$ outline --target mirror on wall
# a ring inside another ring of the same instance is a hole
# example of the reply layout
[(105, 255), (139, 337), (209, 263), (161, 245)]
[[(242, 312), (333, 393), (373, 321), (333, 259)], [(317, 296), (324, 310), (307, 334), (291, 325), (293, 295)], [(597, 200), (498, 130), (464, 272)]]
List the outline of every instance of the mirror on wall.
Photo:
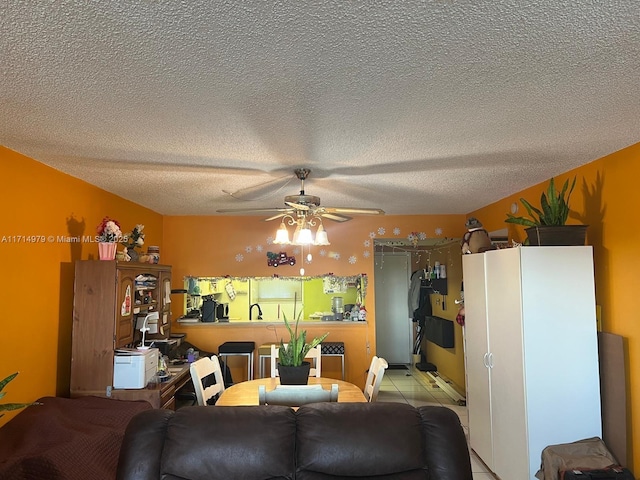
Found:
[(317, 277), (185, 277), (184, 288), (184, 315), (190, 317), (195, 321), (216, 322), (214, 321), (231, 322), (252, 321), (283, 322), (285, 315), (288, 320), (293, 320), (299, 316), (301, 321), (335, 320), (340, 321), (356, 319), (351, 314), (366, 298), (367, 275), (345, 276), (326, 275)]

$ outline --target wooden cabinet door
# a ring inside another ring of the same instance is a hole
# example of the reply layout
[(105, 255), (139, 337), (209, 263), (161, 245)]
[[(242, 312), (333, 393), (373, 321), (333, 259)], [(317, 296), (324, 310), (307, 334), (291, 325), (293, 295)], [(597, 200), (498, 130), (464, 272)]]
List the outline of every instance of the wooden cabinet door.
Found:
[(135, 271), (131, 269), (118, 269), (117, 274), (117, 291), (116, 314), (114, 342), (114, 348), (118, 348), (131, 343), (133, 340), (134, 324), (133, 326), (134, 317), (135, 279)]

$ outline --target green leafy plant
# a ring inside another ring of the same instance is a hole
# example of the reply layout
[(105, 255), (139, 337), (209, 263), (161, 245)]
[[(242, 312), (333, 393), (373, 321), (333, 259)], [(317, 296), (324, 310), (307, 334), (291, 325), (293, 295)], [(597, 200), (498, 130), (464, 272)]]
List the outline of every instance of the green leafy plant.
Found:
[[(37, 402), (33, 402), (31, 403), (10, 403), (0, 404), (0, 411), (8, 411), (20, 409), (32, 405), (41, 405)], [(19, 372), (15, 372), (4, 379), (0, 382), (0, 399), (3, 398), (6, 393), (7, 392), (3, 392), (4, 387), (10, 382), (17, 376)], [(0, 414), (1, 418), (4, 414)]]
[(562, 188), (559, 192), (556, 190), (553, 177), (550, 181), (546, 191), (542, 193), (540, 204), (541, 208), (539, 209), (533, 206), (524, 198), (520, 198), (520, 201), (524, 206), (527, 211), (529, 218), (521, 216), (517, 217), (511, 214), (507, 214), (506, 223), (510, 223), (524, 225), (529, 227), (545, 225), (564, 225), (567, 220), (569, 212), (569, 201), (576, 182), (575, 176), (569, 188), (569, 179), (566, 180)]
[(290, 341), (286, 345), (283, 340), (280, 341), (279, 352), (279, 361), (282, 366), (300, 366), (309, 351), (318, 345), (328, 336), (328, 332), (321, 336), (313, 339), (310, 343), (306, 343), (306, 332), (304, 329), (298, 336), (298, 325), (302, 312), (300, 312), (295, 323), (295, 329), (292, 328), (287, 319), (286, 315), (284, 315), (284, 323), (290, 335)]

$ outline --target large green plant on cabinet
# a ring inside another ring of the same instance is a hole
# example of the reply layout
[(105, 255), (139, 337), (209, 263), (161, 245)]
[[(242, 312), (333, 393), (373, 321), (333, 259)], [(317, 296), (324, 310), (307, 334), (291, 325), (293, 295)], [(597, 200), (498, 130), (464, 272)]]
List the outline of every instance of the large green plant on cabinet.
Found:
[(529, 245), (555, 245), (559, 246), (576, 245), (584, 245), (585, 243), (587, 225), (566, 225), (570, 209), (569, 204), (570, 198), (576, 183), (576, 177), (574, 177), (570, 185), (568, 178), (560, 190), (556, 189), (554, 178), (550, 179), (547, 189), (541, 194), (540, 207), (535, 207), (524, 198), (520, 198), (520, 201), (527, 211), (528, 217), (508, 214), (505, 222), (525, 226)]

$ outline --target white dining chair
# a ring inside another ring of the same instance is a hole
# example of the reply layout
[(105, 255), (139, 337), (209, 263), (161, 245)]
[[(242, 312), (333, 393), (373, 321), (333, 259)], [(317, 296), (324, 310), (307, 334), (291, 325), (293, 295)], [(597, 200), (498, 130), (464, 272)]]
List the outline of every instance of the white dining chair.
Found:
[(371, 361), (367, 377), (363, 391), (364, 395), (368, 402), (376, 402), (380, 387), (385, 371), (388, 367), (388, 363), (384, 358), (380, 357), (374, 356)]
[[(220, 364), (216, 354), (209, 357), (204, 357), (194, 362), (190, 366), (190, 372), (198, 405), (203, 406), (208, 405), (208, 401), (222, 393), (225, 389), (223, 376)], [(204, 380), (213, 373), (215, 384), (209, 384), (210, 379)]]
[(274, 390), (266, 391), (265, 385), (259, 385), (258, 391), (259, 395), (259, 405), (272, 405), (301, 406), (309, 403), (326, 402), (336, 402), (338, 398), (338, 384), (332, 384), (330, 390), (326, 390), (320, 385), (277, 385)]
[[(304, 358), (312, 360), (309, 376), (312, 377), (321, 377), (321, 344), (318, 345), (310, 350)], [(277, 365), (279, 358), (278, 352), (280, 345), (278, 344), (271, 344), (271, 377), (275, 378), (279, 376), (279, 373), (277, 369)]]

